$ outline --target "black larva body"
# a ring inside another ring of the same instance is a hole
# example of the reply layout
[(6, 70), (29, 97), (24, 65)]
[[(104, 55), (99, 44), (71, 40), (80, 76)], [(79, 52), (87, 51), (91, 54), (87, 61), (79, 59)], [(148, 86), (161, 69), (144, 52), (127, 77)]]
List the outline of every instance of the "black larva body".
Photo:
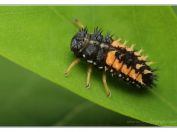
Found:
[[(79, 30), (72, 39), (71, 44), (71, 49), (77, 57), (81, 58), (91, 64), (95, 65), (98, 69), (102, 70), (109, 71), (112, 75), (113, 76), (121, 78), (127, 82), (128, 82), (139, 87), (151, 87), (154, 83), (155, 75), (153, 74), (153, 70), (150, 66), (145, 63), (148, 61), (139, 59), (140, 55), (136, 55), (136, 51), (128, 51), (126, 48), (122, 47), (114, 47), (113, 45), (113, 41), (112, 36), (109, 35), (109, 34), (104, 37), (103, 38), (102, 32), (100, 29), (96, 28), (93, 33), (88, 33), (86, 28), (84, 28)], [(122, 65), (122, 67), (126, 66), (127, 69), (132, 69), (128, 72), (132, 74), (126, 74), (126, 72), (120, 70), (116, 70), (116, 63), (114, 67), (115, 60), (118, 60)], [(137, 79), (133, 78), (133, 74), (130, 72), (133, 70), (135, 71), (135, 75), (138, 76)], [(115, 50), (115, 54), (111, 56), (110, 52), (114, 52)], [(108, 61), (112, 61), (112, 65), (109, 65)], [(137, 68), (137, 65), (142, 66), (139, 68)], [(115, 59), (111, 60), (111, 57)], [(141, 79), (140, 77), (141, 74)]]
[(94, 65), (99, 69), (104, 69), (106, 65), (105, 62), (106, 55), (109, 50), (109, 43), (105, 43), (106, 41), (112, 42), (112, 41), (111, 37), (106, 37), (105, 42), (103, 43), (102, 44), (103, 36), (102, 37), (101, 33), (97, 28), (93, 34), (89, 34), (87, 33), (87, 29), (82, 29), (72, 38), (71, 49), (77, 57), (84, 58), (88, 63), (92, 63)]

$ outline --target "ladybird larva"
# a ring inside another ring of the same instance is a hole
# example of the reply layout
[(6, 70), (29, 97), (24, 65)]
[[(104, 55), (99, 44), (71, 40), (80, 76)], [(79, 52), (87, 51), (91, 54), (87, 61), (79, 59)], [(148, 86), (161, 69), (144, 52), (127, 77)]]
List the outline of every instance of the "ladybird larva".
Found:
[(156, 74), (155, 76), (154, 71), (155, 70), (150, 67), (151, 62), (147, 61), (147, 56), (144, 56), (141, 54), (142, 50), (137, 51), (133, 49), (134, 45), (130, 47), (126, 46), (126, 44), (121, 42), (120, 39), (116, 40), (114, 40), (112, 36), (108, 34), (104, 36), (102, 35), (102, 31), (101, 29), (97, 27), (95, 28), (93, 33), (88, 33), (88, 29), (81, 24), (77, 19), (75, 23), (79, 28), (79, 30), (74, 36), (71, 41), (71, 45), (70, 46), (71, 50), (76, 55), (77, 59), (73, 61), (65, 73), (65, 74), (69, 74), (68, 73), (72, 67), (80, 62), (80, 60), (86, 61), (89, 65), (88, 71), (87, 74), (87, 81), (86, 86), (89, 87), (90, 85), (90, 80), (92, 69), (92, 65), (93, 65), (104, 72), (103, 73), (102, 79), (107, 96), (110, 96), (111, 94), (106, 81), (106, 72), (110, 73), (113, 77), (117, 77), (134, 86), (140, 88), (148, 87), (152, 87), (154, 85), (154, 81), (156, 78)]

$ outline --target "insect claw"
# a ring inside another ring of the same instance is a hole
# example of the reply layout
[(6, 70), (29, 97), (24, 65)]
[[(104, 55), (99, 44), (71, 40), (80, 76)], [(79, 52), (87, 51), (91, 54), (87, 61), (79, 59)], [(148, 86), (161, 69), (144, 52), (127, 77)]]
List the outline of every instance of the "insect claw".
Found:
[(64, 73), (65, 77), (68, 77), (69, 73), (68, 75), (68, 72), (66, 72)]
[(107, 97), (111, 97), (111, 92), (110, 90), (107, 94), (106, 92)]
[(104, 87), (107, 97), (111, 97), (111, 92), (107, 84), (106, 77), (106, 72), (104, 70), (102, 77), (102, 79)]
[(90, 88), (90, 83), (88, 83), (88, 85), (87, 83), (85, 87), (88, 89)]

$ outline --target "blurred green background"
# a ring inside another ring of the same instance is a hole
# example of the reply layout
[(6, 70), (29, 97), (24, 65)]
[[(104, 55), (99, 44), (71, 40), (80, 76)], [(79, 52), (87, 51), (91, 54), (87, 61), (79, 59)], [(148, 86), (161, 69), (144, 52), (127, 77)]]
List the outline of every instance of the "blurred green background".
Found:
[[(61, 88), (53, 83), (49, 82), (48, 80), (44, 79), (33, 73), (17, 65), (2, 57), (0, 57), (0, 74), (1, 72), (0, 81), (0, 126), (9, 125), (19, 125), (28, 126), (35, 125), (60, 126), (71, 125), (69, 126), (78, 125), (82, 125), (86, 126), (93, 125), (99, 125), (103, 126), (107, 125), (126, 126), (151, 126), (151, 124), (144, 123), (140, 121), (124, 116), (103, 108), (84, 99), (66, 90)], [(173, 7), (174, 11), (177, 12), (177, 8)]]

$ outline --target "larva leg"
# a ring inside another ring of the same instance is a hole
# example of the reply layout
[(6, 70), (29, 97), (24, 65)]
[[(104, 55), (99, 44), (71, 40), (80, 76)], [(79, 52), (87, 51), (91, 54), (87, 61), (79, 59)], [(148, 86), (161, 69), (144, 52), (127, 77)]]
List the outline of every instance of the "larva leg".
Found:
[(72, 62), (69, 66), (65, 72), (65, 76), (68, 76), (69, 74), (69, 73), (74, 66), (80, 62), (80, 58), (77, 58), (73, 61)]
[(84, 25), (77, 19), (75, 19), (73, 23), (73, 24), (79, 28), (79, 29), (83, 29), (84, 27)]
[(91, 87), (90, 86), (90, 83), (92, 71), (92, 65), (90, 63), (88, 66), (87, 74), (86, 87), (87, 88)]
[(107, 96), (110, 97), (111, 96), (111, 92), (107, 84), (106, 77), (106, 72), (104, 70), (102, 77), (102, 79), (105, 91)]

